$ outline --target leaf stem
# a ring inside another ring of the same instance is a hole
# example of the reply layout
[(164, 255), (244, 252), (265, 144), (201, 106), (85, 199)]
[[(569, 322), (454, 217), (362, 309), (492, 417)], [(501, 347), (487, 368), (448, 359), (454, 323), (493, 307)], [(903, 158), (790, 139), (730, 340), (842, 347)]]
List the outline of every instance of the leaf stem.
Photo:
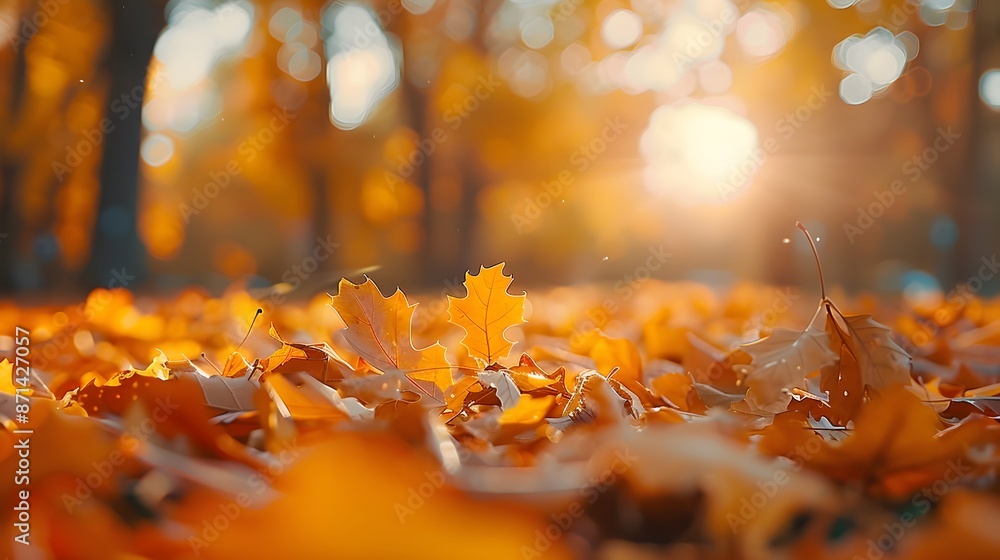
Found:
[(207, 361), (219, 374), (219, 375), (223, 375), (223, 372), (210, 360), (205, 352), (201, 352), (201, 357)]
[(402, 373), (409, 375), (409, 374), (448, 369), (449, 370), (483, 371), (482, 369), (470, 366), (452, 365), (444, 366), (422, 368), (403, 370)]
[(825, 285), (824, 277), (817, 248), (812, 237), (806, 228), (802, 223), (797, 221), (795, 226), (802, 231), (806, 237), (809, 243), (815, 259), (818, 271), (821, 290), (821, 299), (826, 302)]
[(404, 373), (403, 376), (420, 392), (442, 405), (446, 404), (446, 403), (432, 394), (421, 386), (412, 378), (408, 375)]
[(238, 351), (247, 340), (257, 319), (263, 312), (262, 308), (258, 308), (251, 322), (246, 334), (238, 346), (237, 345), (236, 351)]

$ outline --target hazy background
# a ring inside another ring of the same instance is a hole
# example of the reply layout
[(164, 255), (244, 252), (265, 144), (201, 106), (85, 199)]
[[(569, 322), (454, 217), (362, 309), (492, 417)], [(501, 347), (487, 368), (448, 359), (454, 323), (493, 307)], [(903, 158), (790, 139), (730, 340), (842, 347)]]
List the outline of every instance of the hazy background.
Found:
[(329, 287), (342, 275), (367, 271), (383, 285), (432, 292), (449, 289), (466, 269), (502, 261), (524, 286), (622, 280), (648, 262), (651, 276), (724, 282), (741, 279), (815, 286), (814, 265), (794, 222), (801, 219), (818, 239), (830, 282), (856, 289), (896, 292), (915, 287), (948, 289), (974, 276), (997, 252), (1000, 203), (1000, 3), (969, 0), (686, 1), (678, 0), (396, 0), (363, 2), (8, 0), (0, 4), (0, 284), (3, 291), (68, 295), (100, 285), (169, 292), (193, 284), (217, 290), (241, 281), (252, 287), (282, 282), (303, 295)]

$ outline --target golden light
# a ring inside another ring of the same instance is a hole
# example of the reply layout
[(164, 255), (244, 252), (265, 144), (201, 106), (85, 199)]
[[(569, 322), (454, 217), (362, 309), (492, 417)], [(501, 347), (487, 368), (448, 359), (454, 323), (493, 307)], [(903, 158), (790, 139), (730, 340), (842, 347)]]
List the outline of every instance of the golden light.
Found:
[(592, 57), (590, 51), (583, 45), (579, 43), (572, 43), (565, 48), (560, 56), (560, 61), (562, 69), (568, 74), (575, 75), (583, 72), (592, 61)]
[(646, 161), (645, 180), (651, 190), (667, 194), (683, 202), (693, 204), (718, 204), (727, 202), (744, 190), (755, 173), (757, 165), (753, 156), (758, 150), (758, 134), (754, 124), (725, 108), (687, 101), (672, 105), (662, 106), (653, 112), (648, 126), (640, 139), (640, 147)]
[[(711, 0), (679, 9), (667, 19), (662, 30), (654, 41), (646, 43), (629, 53), (621, 72), (621, 83), (616, 85), (631, 93), (639, 93), (650, 90), (667, 93), (671, 97), (678, 98), (690, 95), (698, 85), (699, 78), (698, 73), (701, 66), (718, 60), (724, 49), (727, 37), (736, 27), (739, 10), (729, 0)], [(710, 90), (719, 91), (728, 88), (726, 72), (717, 66), (704, 76)], [(624, 30), (625, 24), (612, 20), (613, 12), (602, 27), (602, 35), (607, 41), (612, 22), (617, 30)], [(616, 31), (624, 37), (632, 38), (622, 31)]]
[(903, 66), (905, 62), (905, 55), (898, 48), (890, 47), (879, 49), (871, 54), (865, 62), (863, 66), (863, 74), (867, 76), (874, 83), (889, 83), (897, 79), (902, 72)]
[(729, 29), (722, 21), (706, 21), (699, 17), (689, 13), (682, 13), (672, 20), (665, 30), (661, 39), (670, 60), (675, 66), (688, 67), (695, 63), (717, 58), (722, 52)]
[(741, 48), (747, 55), (757, 58), (766, 58), (774, 56), (780, 52), (791, 37), (792, 19), (790, 15), (779, 6), (773, 8), (769, 6), (756, 6), (738, 20), (736, 30), (736, 38)]
[(346, 130), (355, 128), (363, 123), (381, 96), (379, 92), (385, 90), (385, 84), (392, 79), (392, 65), (391, 54), (384, 50), (376, 48), (337, 54), (328, 64), (327, 71), (331, 94), (330, 116), (333, 123), (339, 128)]
[(269, 20), (268, 29), (271, 36), (280, 41), (285, 42), (295, 38), (289, 36), (293, 28), (302, 23), (301, 15), (295, 10), (287, 6), (281, 8), (274, 13)]
[(902, 75), (908, 61), (915, 57), (920, 44), (913, 33), (902, 33), (896, 36), (886, 28), (876, 27), (863, 36), (859, 35), (848, 37), (835, 46), (833, 53), (834, 62), (838, 67), (850, 72), (840, 83), (840, 98), (851, 105), (863, 103), (874, 95), (886, 89)]
[(609, 47), (615, 49), (622, 49), (632, 46), (641, 38), (643, 30), (643, 21), (636, 13), (629, 10), (620, 9), (614, 11), (605, 18), (601, 27), (601, 36), (604, 43)]
[(378, 103), (398, 85), (399, 79), (398, 59), (389, 45), (387, 37), (370, 11), (358, 6), (344, 6), (335, 4), (328, 13), (332, 12), (333, 30), (327, 45), (329, 60), (326, 69), (331, 98), (330, 115), (331, 122), (340, 129), (347, 130), (353, 129), (363, 124)]
[(542, 17), (537, 16), (528, 18), (521, 23), (521, 38), (525, 45), (530, 48), (537, 49), (541, 48), (548, 44), (553, 39), (555, 30), (553, 23), (548, 17)]
[(851, 105), (858, 105), (867, 101), (873, 96), (873, 90), (872, 83), (859, 74), (851, 74), (842, 80), (839, 87), (839, 93), (842, 100)]
[(996, 110), (1000, 110), (1000, 69), (991, 69), (983, 74), (980, 80), (979, 87), (979, 93), (982, 101), (990, 107)]
[(170, 15), (170, 24), (160, 36), (154, 48), (154, 54), (163, 64), (167, 80), (172, 87), (181, 90), (192, 87), (207, 78), (217, 60), (223, 55), (239, 50), (249, 37), (252, 25), (252, 8), (241, 2), (227, 2), (211, 10), (184, 4), (179, 5)]
[(144, 139), (140, 147), (140, 154), (143, 161), (152, 167), (159, 167), (165, 164), (173, 157), (175, 150), (173, 140), (169, 137), (162, 134), (153, 134)]
[(297, 41), (283, 44), (278, 53), (278, 65), (280, 69), (299, 81), (310, 81), (318, 76), (322, 70), (323, 65), (319, 55), (305, 44)]
[(498, 69), (501, 77), (515, 94), (525, 98), (532, 98), (543, 94), (549, 88), (548, 59), (536, 52), (514, 47), (505, 51), (498, 60)]

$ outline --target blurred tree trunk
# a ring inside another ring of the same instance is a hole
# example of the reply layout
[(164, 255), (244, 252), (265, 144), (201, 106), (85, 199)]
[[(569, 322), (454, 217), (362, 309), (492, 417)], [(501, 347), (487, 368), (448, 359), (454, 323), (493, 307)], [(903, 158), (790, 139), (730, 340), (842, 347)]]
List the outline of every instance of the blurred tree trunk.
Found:
[[(329, 115), (331, 101), (330, 90), (326, 83), (325, 58), (323, 58), (324, 70), (320, 72), (319, 76), (307, 84), (310, 99), (305, 105), (305, 114), (298, 117), (297, 121), (304, 130), (300, 142), (306, 146), (316, 146), (319, 153), (323, 153), (332, 141), (330, 134), (332, 126)], [(310, 179), (312, 188), (313, 208), (312, 233), (311, 244), (330, 235), (333, 231), (330, 217), (332, 213), (329, 178), (326, 168), (326, 158), (315, 154), (310, 154)], [(321, 26), (323, 13), (326, 7), (322, 1), (304, 2), (303, 14), (310, 20)], [(324, 263), (326, 268), (335, 267), (337, 258)], [(306, 249), (311, 250), (311, 246)]]
[(19, 229), (14, 192), (17, 173), (17, 167), (15, 163), (10, 161), (5, 161), (0, 168), (0, 220), (4, 226), (0, 232), (0, 271), (0, 293), (12, 290), (14, 286), (12, 275), (14, 271), (14, 242), (16, 238), (15, 234)]
[(25, 90), (26, 78), (25, 46), (21, 44), (20, 48), (14, 49), (7, 55), (11, 57), (11, 67), (8, 75), (10, 92), (8, 120), (1, 129), (6, 137), (0, 141), (3, 157), (0, 161), (0, 233), (0, 292), (12, 291), (15, 287), (14, 276), (15, 270), (15, 252), (21, 225), (16, 188), (21, 159), (14, 153), (13, 146), (9, 145), (12, 130), (16, 125)]
[(0, 164), (0, 221), (3, 225), (0, 232), (0, 287), (0, 292), (12, 291), (15, 287), (14, 276), (15, 270), (15, 254), (16, 244), (19, 239), (18, 232), (22, 229), (17, 209), (16, 185), (18, 173), (18, 166), (15, 161), (9, 160)]
[[(1000, 146), (1000, 114), (985, 105), (979, 96), (978, 82), (985, 71), (1000, 66), (1000, 2), (980, 2), (971, 21), (974, 26), (974, 41), (970, 50), (973, 62), (969, 100), (972, 109), (969, 113), (969, 131), (966, 172), (956, 183), (957, 195), (957, 219), (960, 235), (955, 265), (960, 282), (977, 274), (983, 264), (1000, 252), (1000, 230), (997, 226), (997, 213), (1000, 208), (1000, 162), (995, 156)], [(1000, 278), (993, 278), (989, 282), (984, 278), (984, 290), (986, 294), (996, 293), (1000, 287)]]
[(155, 42), (165, 25), (162, 3), (158, 1), (130, 2), (107, 0), (112, 26), (112, 40), (105, 65), (110, 75), (109, 92), (104, 116), (115, 128), (105, 135), (100, 174), (100, 192), (96, 222), (87, 274), (87, 282), (93, 286), (107, 286), (117, 279), (118, 284), (131, 277), (129, 288), (143, 281), (147, 265), (145, 249), (138, 236), (139, 152), (142, 126), (141, 109), (145, 93), (147, 73)]
[[(431, 241), (437, 220), (432, 209), (431, 198), (431, 186), (432, 168), (436, 154), (425, 154), (425, 160), (422, 165), (415, 166), (414, 172), (409, 180), (420, 189), (425, 200), (423, 215), (424, 240), (420, 250), (421, 258), (417, 260), (417, 266), (421, 267), (416, 276), (427, 285), (436, 285), (440, 280), (439, 276), (450, 266), (447, 257), (435, 252)], [(401, 77), (403, 94), (406, 104), (411, 126), (420, 141), (430, 138), (433, 130), (428, 121), (428, 96), (426, 92), (415, 85), (404, 70)]]
[[(420, 142), (430, 138), (434, 125), (429, 107), (430, 97), (425, 89), (416, 85), (408, 74), (406, 65), (411, 52), (406, 52), (404, 45), (408, 37), (412, 37), (419, 23), (411, 13), (405, 10), (389, 20), (385, 28), (385, 32), (395, 34), (401, 41), (400, 47), (403, 51), (403, 67), (400, 78), (400, 85), (405, 113), (408, 118), (410, 127)], [(420, 258), (416, 259), (413, 266), (420, 268), (413, 275), (426, 285), (436, 285), (440, 279), (440, 266), (447, 266), (447, 257), (431, 250), (436, 221), (431, 206), (431, 180), (434, 161), (438, 154), (438, 149), (432, 153), (425, 153), (423, 164), (415, 165), (412, 175), (405, 178), (420, 190), (425, 201), (422, 222), (424, 233), (424, 240), (419, 252)]]
[[(438, 146), (432, 154), (427, 154), (425, 163), (418, 169), (411, 180), (422, 190), (425, 199), (424, 222), (424, 241), (421, 260), (423, 282), (429, 286), (440, 286), (442, 282), (462, 277), (469, 268), (475, 270), (477, 245), (476, 241), (478, 219), (477, 198), (484, 185), (484, 172), (480, 160), (479, 146), (464, 144), (456, 153), (462, 154), (454, 161), (443, 161), (443, 151)], [(434, 123), (428, 123), (433, 113), (431, 105), (434, 101), (426, 90), (416, 86), (404, 75), (404, 89), (414, 129), (421, 140), (432, 138)], [(461, 187), (458, 209), (445, 212), (437, 211), (432, 201), (432, 183), (439, 170), (435, 167), (457, 172)], [(501, 3), (483, 1), (477, 3), (476, 25), (485, 26)], [(485, 43), (485, 29), (481, 29), (466, 46), (474, 48), (482, 58), (488, 58), (489, 49)], [(459, 133), (449, 131), (450, 136), (457, 138)]]

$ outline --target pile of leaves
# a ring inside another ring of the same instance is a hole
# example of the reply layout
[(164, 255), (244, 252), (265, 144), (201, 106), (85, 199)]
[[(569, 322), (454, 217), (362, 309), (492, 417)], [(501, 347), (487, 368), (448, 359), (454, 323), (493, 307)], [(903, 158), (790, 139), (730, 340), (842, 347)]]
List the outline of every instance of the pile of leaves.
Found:
[[(400, 290), (386, 298), (372, 280), (341, 281), (337, 295), (275, 306), (275, 294), (234, 290), (218, 298), (193, 289), (168, 300), (138, 298), (123, 290), (96, 290), (83, 305), (67, 307), (0, 306), (0, 325), (11, 334), (18, 325), (31, 332), (30, 414), (27, 424), (15, 421), (14, 338), (1, 339), (7, 359), (0, 363), (0, 465), (6, 478), (18, 468), (15, 430), (31, 429), (31, 545), (14, 543), (16, 488), (0, 484), (5, 554), (12, 558), (400, 558), (855, 558), (987, 558), (1000, 549), (1000, 498), (997, 494), (1000, 302), (964, 297), (890, 310), (870, 298), (850, 304), (890, 319), (896, 334), (867, 314), (844, 313), (825, 291), (812, 318), (781, 302), (783, 290), (742, 284), (720, 295), (700, 284), (645, 282), (615, 300), (599, 287), (558, 288), (536, 295), (512, 295), (503, 263), (466, 275), (466, 295), (429, 304), (447, 312), (421, 315)], [(246, 329), (261, 312), (270, 328)]]

